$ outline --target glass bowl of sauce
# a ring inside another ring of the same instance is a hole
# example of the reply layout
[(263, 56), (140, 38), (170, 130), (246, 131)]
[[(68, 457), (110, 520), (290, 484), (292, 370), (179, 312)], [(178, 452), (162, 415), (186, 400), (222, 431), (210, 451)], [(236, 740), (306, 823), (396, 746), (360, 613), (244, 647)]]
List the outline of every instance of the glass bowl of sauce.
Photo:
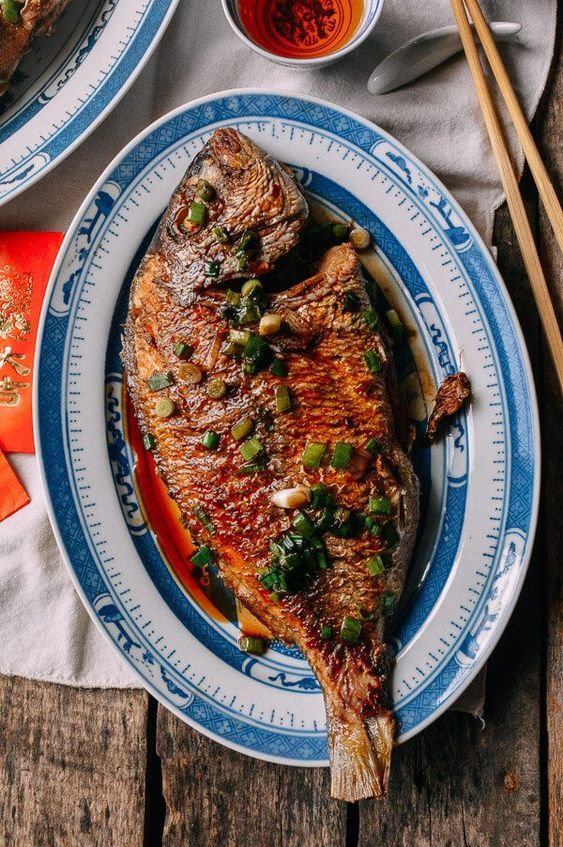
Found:
[(223, 9), (231, 26), (239, 37), (256, 52), (266, 58), (289, 67), (322, 67), (335, 61), (353, 50), (368, 37), (375, 25), (382, 10), (383, 0), (222, 0)]

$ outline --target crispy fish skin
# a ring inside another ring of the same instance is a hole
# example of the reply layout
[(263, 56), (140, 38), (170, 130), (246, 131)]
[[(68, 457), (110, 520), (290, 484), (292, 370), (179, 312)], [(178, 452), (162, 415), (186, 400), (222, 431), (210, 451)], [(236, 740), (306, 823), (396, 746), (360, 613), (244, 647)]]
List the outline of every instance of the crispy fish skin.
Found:
[(69, 0), (27, 0), (20, 9), (18, 23), (7, 22), (0, 9), (0, 97), (4, 94), (8, 87), (11, 78), (19, 63), (28, 49), (33, 38), (39, 35), (49, 34), (52, 25), (65, 8)]
[[(408, 428), (402, 412), (389, 339), (384, 329), (373, 334), (361, 314), (370, 306), (357, 257), (349, 243), (328, 250), (313, 277), (271, 298), (270, 310), (284, 316), (286, 329), (271, 339), (272, 348), (287, 361), (289, 376), (282, 380), (267, 370), (244, 376), (239, 362), (221, 352), (229, 329), (221, 314), (225, 292), (211, 286), (200, 271), (194, 274), (178, 256), (197, 255), (198, 248), (170, 237), (170, 226), (186, 198), (185, 189), (202, 171), (209, 175), (218, 157), (229, 157), (230, 180), (243, 179), (252, 162), (238, 169), (232, 130), (216, 133), (188, 171), (133, 282), (123, 352), (128, 387), (143, 432), (155, 435), (155, 461), (198, 544), (208, 542), (218, 554), (222, 576), (238, 597), (277, 637), (297, 645), (308, 659), (323, 689), (327, 714), (333, 797), (351, 801), (384, 794), (388, 779), (395, 723), (388, 707), (388, 661), (383, 643), (382, 592), (400, 592), (414, 543), (418, 518), (418, 482), (402, 445), (408, 443)], [(269, 541), (288, 528), (294, 515), (275, 506), (271, 498), (276, 490), (320, 482), (328, 487), (339, 506), (365, 512), (369, 496), (385, 496), (392, 502), (391, 516), (400, 538), (391, 551), (383, 539), (364, 532), (356, 537), (323, 536), (331, 567), (317, 572), (305, 588), (274, 601), (258, 580), (257, 569), (270, 565)], [(281, 180), (288, 199), (272, 212), (273, 224), (264, 211), (258, 225), (266, 232), (277, 226), (277, 236), (261, 247), (260, 267), (273, 265), (282, 244), (285, 251), (295, 242), (306, 218), (301, 191), (286, 173), (237, 133), (243, 155), (259, 155), (268, 180)], [(267, 471), (241, 477), (239, 445), (230, 435), (231, 426), (247, 415), (257, 420), (255, 433), (267, 450)], [(354, 443), (358, 454), (345, 472), (324, 463), (316, 470), (304, 469), (301, 458), (306, 442)], [(205, 376), (197, 386), (184, 383), (172, 347), (181, 340), (193, 346), (192, 360)], [(358, 616), (358, 608), (367, 612), (359, 642), (347, 644), (338, 635), (344, 615)], [(275, 410), (275, 388), (285, 382), (292, 393), (292, 413), (278, 416)], [(385, 550), (393, 565), (375, 578), (365, 569), (366, 560)], [(164, 370), (173, 373), (174, 384), (157, 394), (148, 391), (147, 378)], [(212, 375), (228, 383), (227, 397), (215, 401), (206, 394), (206, 383)], [(173, 400), (177, 413), (165, 419), (155, 416), (155, 400), (164, 395)], [(218, 173), (214, 184), (233, 225), (238, 225), (237, 209), (223, 193)], [(201, 443), (202, 434), (211, 429), (221, 435), (220, 450), (211, 453)], [(207, 513), (215, 530), (211, 537), (193, 515), (196, 503)], [(377, 351), (382, 367), (375, 375), (366, 370), (364, 351)], [(383, 448), (374, 460), (362, 448), (370, 438), (377, 438)], [(346, 293), (353, 293), (362, 308), (358, 312), (342, 309)], [(321, 625), (331, 626), (337, 637), (324, 641), (320, 636)], [(257, 415), (259, 407), (272, 413)], [(202, 244), (210, 236), (200, 232)]]
[[(179, 301), (187, 305), (195, 293), (196, 285), (210, 287), (233, 278), (248, 278), (267, 273), (296, 242), (308, 215), (307, 202), (288, 169), (265, 154), (247, 138), (232, 128), (217, 130), (194, 160), (172, 199), (167, 216), (167, 224), (160, 231), (161, 248), (166, 254), (171, 269), (171, 281)], [(209, 208), (207, 224), (186, 236), (182, 229), (190, 202), (198, 202), (197, 186), (198, 180), (206, 180), (217, 190), (217, 200)], [(244, 269), (240, 267), (235, 251), (217, 239), (214, 229), (219, 226), (228, 232), (231, 244), (236, 244), (245, 231), (251, 230), (259, 235), (259, 248)], [(219, 262), (219, 275), (213, 278), (205, 277), (206, 265), (211, 261)]]

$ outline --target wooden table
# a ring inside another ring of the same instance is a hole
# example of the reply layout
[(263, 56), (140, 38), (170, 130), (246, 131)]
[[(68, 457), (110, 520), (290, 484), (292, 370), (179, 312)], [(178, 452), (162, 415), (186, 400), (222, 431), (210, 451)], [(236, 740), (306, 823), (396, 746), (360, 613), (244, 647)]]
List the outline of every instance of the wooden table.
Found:
[[(347, 804), (330, 799), (327, 769), (297, 769), (263, 763), (226, 749), (183, 724), (143, 691), (83, 690), (13, 678), (0, 678), (0, 847), (273, 847), (508, 847), (563, 846), (562, 616), (560, 577), (562, 491), (560, 406), (556, 386), (506, 207), (498, 213), (495, 237), (499, 266), (515, 303), (533, 363), (542, 421), (544, 471), (540, 521), (531, 565), (517, 609), (488, 666), (485, 726), (471, 716), (449, 712), (396, 752), (388, 801)], [(563, 73), (561, 60), (552, 74), (534, 125), (545, 162), (560, 189), (562, 181)], [(563, 315), (563, 263), (528, 173), (521, 182), (560, 319)]]

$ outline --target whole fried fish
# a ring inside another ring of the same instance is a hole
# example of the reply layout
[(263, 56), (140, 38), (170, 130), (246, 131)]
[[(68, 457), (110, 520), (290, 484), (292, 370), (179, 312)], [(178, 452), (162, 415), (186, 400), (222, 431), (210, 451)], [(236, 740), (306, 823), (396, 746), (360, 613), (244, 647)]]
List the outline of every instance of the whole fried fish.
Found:
[[(233, 129), (219, 129), (195, 159), (173, 197), (133, 283), (123, 345), (127, 383), (148, 449), (153, 449), (156, 464), (200, 548), (192, 561), (201, 566), (214, 557), (228, 586), (277, 638), (297, 645), (309, 661), (323, 689), (326, 704), (333, 796), (352, 801), (386, 792), (395, 725), (388, 703), (388, 662), (382, 638), (385, 618), (393, 609), (413, 547), (418, 518), (418, 482), (403, 446), (409, 443), (409, 428), (401, 405), (388, 330), (370, 302), (356, 253), (349, 242), (333, 246), (323, 254), (312, 276), (284, 291), (270, 294), (252, 278), (265, 274), (298, 242), (308, 219), (308, 204), (290, 172)], [(225, 282), (247, 278), (241, 290), (227, 290)]]
[(69, 0), (26, 0), (22, 3), (15, 0), (4, 0), (0, 5), (0, 98), (7, 89), (12, 76), (22, 58), (29, 48), (31, 42), (36, 36), (48, 34), (54, 22), (63, 11)]

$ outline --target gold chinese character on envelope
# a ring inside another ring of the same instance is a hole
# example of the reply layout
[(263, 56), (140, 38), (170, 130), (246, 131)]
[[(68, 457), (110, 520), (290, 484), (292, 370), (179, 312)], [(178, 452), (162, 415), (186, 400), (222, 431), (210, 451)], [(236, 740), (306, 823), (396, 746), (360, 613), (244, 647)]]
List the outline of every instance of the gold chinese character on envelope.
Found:
[(0, 339), (14, 339), (25, 340), (29, 335), (31, 327), (32, 282), (33, 278), (31, 273), (17, 272), (14, 267), (6, 266), (0, 269)]
[(42, 301), (52, 266), (62, 239), (61, 233), (6, 232), (0, 234), (0, 450), (7, 452), (34, 452), (32, 424), (32, 383), (35, 343)]
[(20, 403), (23, 391), (31, 389), (31, 381), (14, 380), (3, 371), (11, 371), (22, 377), (30, 375), (32, 369), (25, 364), (26, 352), (16, 352), (9, 343), (2, 347), (2, 340), (26, 341), (29, 337), (32, 327), (31, 320), (32, 288), (33, 276), (29, 273), (18, 272), (12, 267), (6, 266), (0, 269), (0, 406), (15, 406)]

